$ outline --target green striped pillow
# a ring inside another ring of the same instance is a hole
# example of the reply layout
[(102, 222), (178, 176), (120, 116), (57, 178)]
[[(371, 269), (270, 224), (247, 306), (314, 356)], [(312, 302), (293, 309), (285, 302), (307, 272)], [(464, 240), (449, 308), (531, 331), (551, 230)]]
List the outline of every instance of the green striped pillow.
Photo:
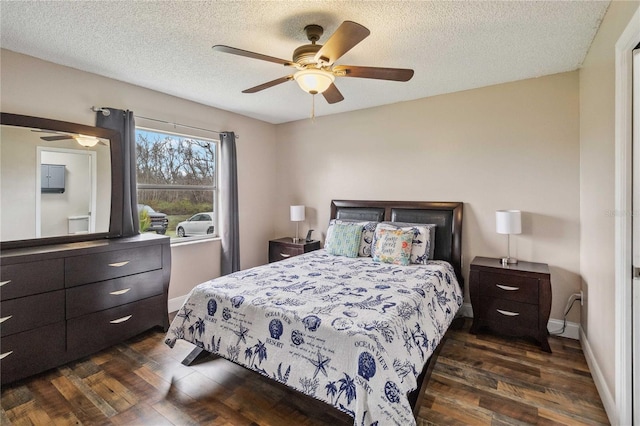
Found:
[(363, 228), (362, 224), (356, 223), (334, 223), (332, 226), (332, 231), (330, 237), (325, 244), (325, 248), (329, 254), (348, 257), (357, 257), (361, 239)]

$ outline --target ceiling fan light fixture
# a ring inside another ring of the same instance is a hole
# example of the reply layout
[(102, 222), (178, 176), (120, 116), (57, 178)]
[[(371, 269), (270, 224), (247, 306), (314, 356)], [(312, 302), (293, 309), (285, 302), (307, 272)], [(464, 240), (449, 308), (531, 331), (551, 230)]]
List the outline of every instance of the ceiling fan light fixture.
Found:
[(100, 140), (96, 137), (79, 134), (76, 136), (74, 136), (74, 139), (81, 145), (85, 147), (92, 147), (96, 145), (99, 141)]
[(320, 69), (307, 69), (298, 71), (294, 74), (294, 78), (302, 90), (311, 94), (317, 94), (322, 93), (328, 89), (335, 80), (335, 76), (331, 72)]

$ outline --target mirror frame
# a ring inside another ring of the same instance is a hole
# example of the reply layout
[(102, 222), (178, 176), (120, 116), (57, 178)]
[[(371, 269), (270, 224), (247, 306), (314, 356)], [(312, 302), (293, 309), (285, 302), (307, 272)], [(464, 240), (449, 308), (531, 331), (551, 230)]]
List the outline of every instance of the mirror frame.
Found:
[(122, 147), (120, 135), (117, 131), (62, 121), (2, 112), (0, 116), (0, 124), (5, 125), (84, 134), (110, 140), (111, 170), (111, 205), (109, 231), (87, 234), (58, 236), (20, 240), (0, 241), (0, 250), (55, 244), (59, 244), (122, 237), (123, 196)]

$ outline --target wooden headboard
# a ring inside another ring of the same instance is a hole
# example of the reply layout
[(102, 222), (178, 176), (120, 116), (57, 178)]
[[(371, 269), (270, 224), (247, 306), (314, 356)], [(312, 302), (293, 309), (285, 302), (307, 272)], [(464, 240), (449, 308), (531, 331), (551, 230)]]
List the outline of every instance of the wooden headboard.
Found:
[(331, 219), (359, 220), (368, 221), (387, 221), (436, 224), (434, 259), (448, 261), (453, 267), (461, 287), (463, 286), (462, 267), (462, 224), (463, 202), (381, 201), (356, 200), (332, 200), (331, 205)]

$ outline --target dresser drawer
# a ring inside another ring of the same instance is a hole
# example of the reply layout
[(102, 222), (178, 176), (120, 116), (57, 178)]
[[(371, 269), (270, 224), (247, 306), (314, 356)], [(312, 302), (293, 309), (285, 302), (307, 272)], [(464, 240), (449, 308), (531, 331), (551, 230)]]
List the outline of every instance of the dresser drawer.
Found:
[(0, 300), (6, 300), (49, 291), (60, 289), (64, 287), (64, 259), (51, 259), (34, 262), (30, 262), (8, 265), (4, 265), (0, 267)]
[(506, 299), (525, 303), (538, 304), (538, 299), (539, 279), (531, 277), (525, 277), (512, 274), (505, 274), (481, 271), (479, 277), (480, 294), (483, 296)]
[(0, 335), (4, 337), (13, 334), (33, 329), (57, 322), (64, 321), (65, 317), (65, 298), (64, 290), (58, 290), (56, 291), (3, 301), (1, 305), (0, 317)]
[(68, 340), (67, 349), (75, 354), (88, 354), (125, 340), (157, 325), (163, 326), (161, 320), (168, 316), (166, 302), (163, 302), (163, 296), (155, 296), (151, 298), (101, 311), (68, 320), (67, 325)]
[(70, 257), (65, 260), (65, 286), (69, 287), (126, 276), (162, 268), (162, 247), (157, 245), (136, 248)]
[(60, 364), (65, 352), (65, 322), (59, 322), (40, 328), (11, 335), (0, 339), (1, 354), (0, 367), (1, 380), (3, 384), (11, 382), (20, 378), (41, 372)]
[(163, 271), (158, 269), (153, 271), (86, 285), (73, 287), (66, 290), (66, 318), (68, 319), (84, 315), (158, 295), (163, 294)]
[(503, 299), (481, 298), (481, 305), (477, 314), (480, 318), (488, 321), (494, 324), (494, 328), (506, 331), (510, 329), (517, 330), (527, 330), (536, 329), (538, 325), (538, 306), (526, 303), (521, 303)]

